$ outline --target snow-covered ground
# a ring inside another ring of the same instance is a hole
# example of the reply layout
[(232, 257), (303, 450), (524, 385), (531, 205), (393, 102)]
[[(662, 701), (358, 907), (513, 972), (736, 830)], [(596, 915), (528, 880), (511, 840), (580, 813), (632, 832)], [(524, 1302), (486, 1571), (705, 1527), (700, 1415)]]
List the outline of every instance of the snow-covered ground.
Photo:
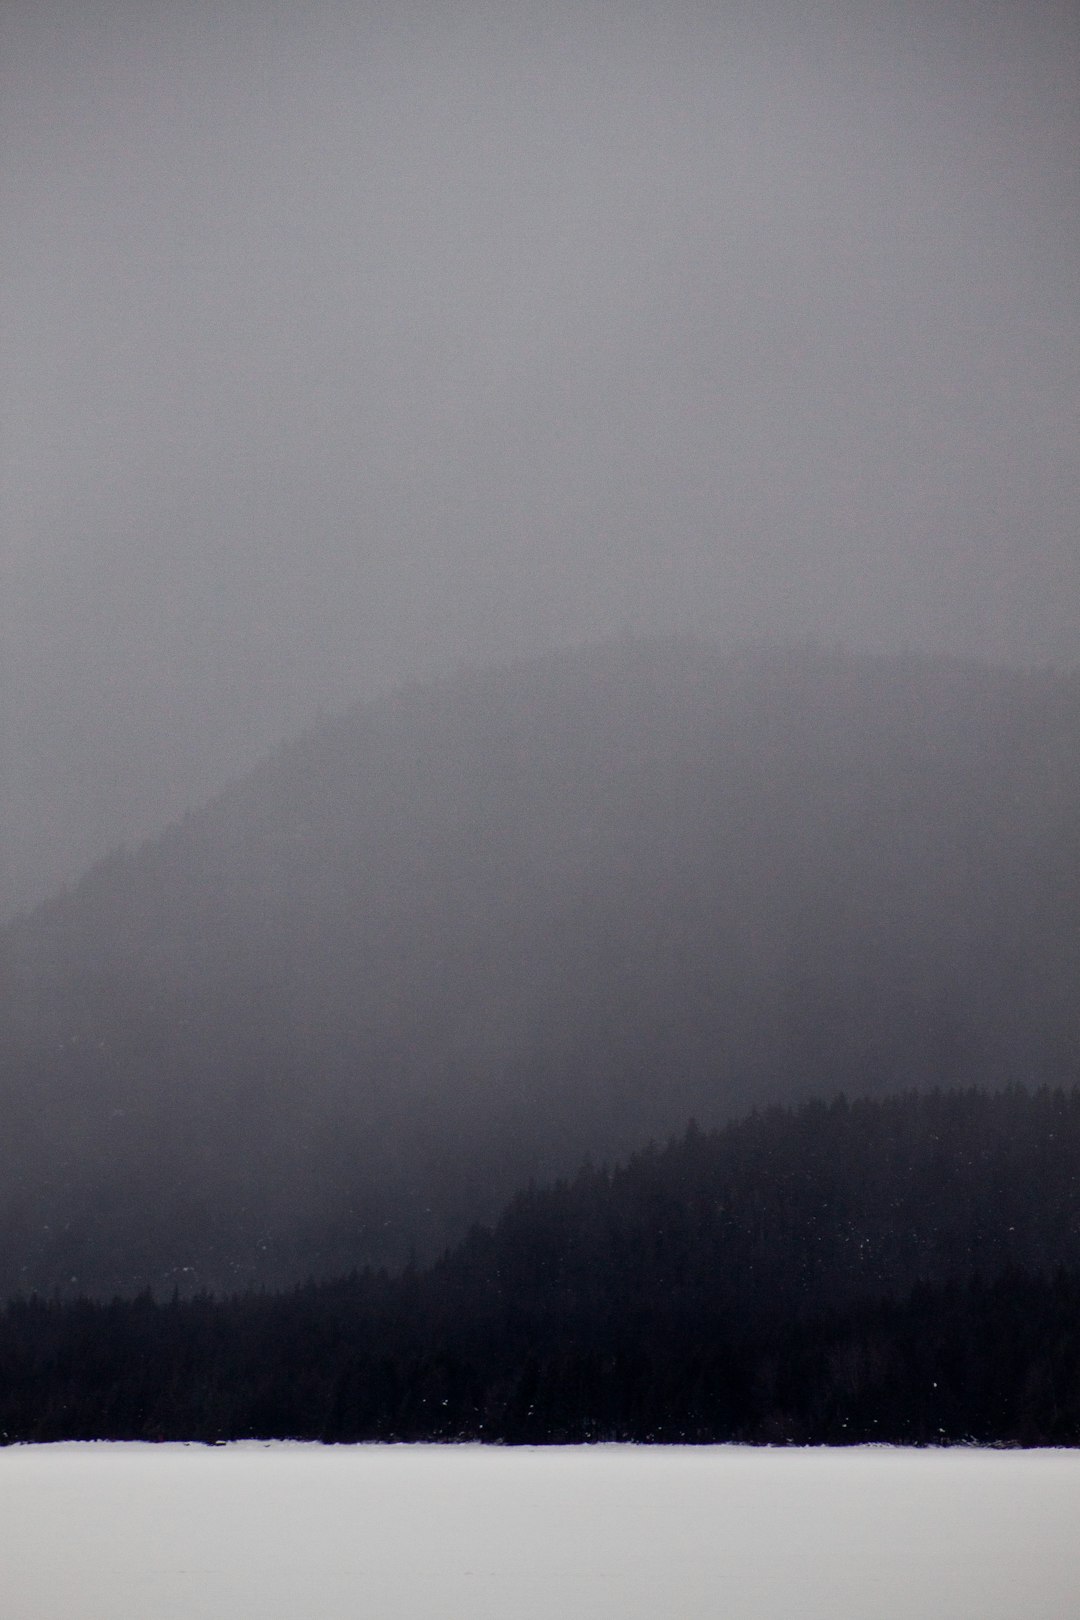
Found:
[(469, 1447), (163, 1446), (93, 1444), (11, 1448), (0, 1452), (0, 1613), (4, 1620), (411, 1620), (890, 1620), (1065, 1620), (1080, 1613), (1080, 1452), (684, 1449), (612, 1447), (522, 1450)]

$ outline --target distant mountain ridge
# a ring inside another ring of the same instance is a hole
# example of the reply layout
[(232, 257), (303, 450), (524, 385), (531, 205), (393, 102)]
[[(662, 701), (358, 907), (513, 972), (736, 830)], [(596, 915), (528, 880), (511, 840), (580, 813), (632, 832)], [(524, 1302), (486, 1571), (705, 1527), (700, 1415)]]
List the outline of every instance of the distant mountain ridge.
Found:
[(432, 1254), (525, 1183), (677, 1131), (691, 1114), (713, 1125), (756, 1103), (939, 1086), (1074, 1085), (1080, 1035), (1080, 676), (808, 650), (737, 655), (677, 644), (625, 642), (422, 685), (324, 724), (147, 846), (99, 865), (78, 887), (0, 932), (4, 1133), (0, 1146), (0, 1292), (26, 1285), (102, 1291), (164, 1285), (232, 1287)]

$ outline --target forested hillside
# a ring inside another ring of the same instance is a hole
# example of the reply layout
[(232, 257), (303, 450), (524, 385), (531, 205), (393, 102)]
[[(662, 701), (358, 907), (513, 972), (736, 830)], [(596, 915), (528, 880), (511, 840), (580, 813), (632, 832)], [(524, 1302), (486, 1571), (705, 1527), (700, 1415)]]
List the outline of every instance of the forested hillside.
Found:
[(1080, 1443), (1080, 1093), (1009, 1091), (998, 1094), (952, 1093), (771, 1110), (709, 1134), (694, 1126), (677, 1143), (640, 1153), (614, 1172), (588, 1167), (568, 1182), (519, 1194), (493, 1229), (478, 1229), (429, 1270), (364, 1274), (275, 1296), (256, 1292), (227, 1300), (13, 1301), (0, 1316), (0, 1436), (15, 1439), (300, 1437), (335, 1440), (476, 1438), (496, 1441), (685, 1440)]
[(1074, 1084), (1080, 1046), (1080, 685), (1077, 675), (807, 651), (726, 656), (708, 649), (631, 642), (422, 685), (323, 725), (153, 843), (105, 862), (77, 887), (1, 934), (3, 1132), (0, 1141), (0, 1291), (230, 1288), (432, 1256), (523, 1186), (680, 1130), (691, 1115), (708, 1128), (757, 1103), (913, 1088)]

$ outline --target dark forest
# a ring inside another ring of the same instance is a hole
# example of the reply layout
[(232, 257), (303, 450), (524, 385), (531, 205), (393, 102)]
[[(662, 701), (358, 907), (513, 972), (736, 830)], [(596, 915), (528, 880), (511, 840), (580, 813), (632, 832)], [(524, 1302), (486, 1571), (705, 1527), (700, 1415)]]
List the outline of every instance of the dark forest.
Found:
[(588, 1165), (570, 1180), (520, 1193), (493, 1228), (478, 1228), (434, 1265), (228, 1298), (14, 1299), (0, 1317), (0, 1433), (7, 1442), (72, 1438), (224, 1440), (251, 1436), (353, 1441), (481, 1440), (502, 1443), (656, 1442), (1078, 1444), (1080, 1439), (1080, 1093), (1009, 1091), (993, 1096), (969, 1092), (774, 1108), (710, 1133), (695, 1126), (663, 1149), (651, 1147), (613, 1171)]

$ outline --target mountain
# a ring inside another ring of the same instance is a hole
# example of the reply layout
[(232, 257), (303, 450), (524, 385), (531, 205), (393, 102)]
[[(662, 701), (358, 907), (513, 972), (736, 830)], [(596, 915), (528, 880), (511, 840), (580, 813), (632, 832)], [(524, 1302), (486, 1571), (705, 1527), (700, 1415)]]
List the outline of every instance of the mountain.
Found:
[(855, 1095), (911, 1088), (1075, 1084), (1080, 1037), (1080, 676), (899, 657), (871, 658), (811, 649), (726, 655), (711, 648), (631, 641), (423, 684), (322, 725), (143, 849), (115, 855), (68, 892), (0, 933), (4, 1012), (0, 1051), (5, 1126), (0, 1147), (0, 1292), (25, 1287), (127, 1292), (145, 1284), (230, 1287), (432, 1255), (526, 1183), (680, 1130), (691, 1115), (711, 1126), (750, 1106), (842, 1091)]

